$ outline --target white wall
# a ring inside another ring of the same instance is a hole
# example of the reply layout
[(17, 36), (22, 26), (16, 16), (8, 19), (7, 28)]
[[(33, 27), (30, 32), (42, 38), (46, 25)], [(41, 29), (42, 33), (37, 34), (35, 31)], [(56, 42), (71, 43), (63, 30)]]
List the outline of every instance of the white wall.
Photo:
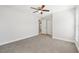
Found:
[(78, 49), (79, 52), (79, 6), (76, 6), (75, 9), (75, 43)]
[[(13, 5), (13, 9), (12, 6), (4, 6), (0, 6), (0, 45), (3, 44), (7, 43), (8, 42), (15, 41), (21, 39), (27, 38), (38, 34), (38, 20), (35, 15), (36, 14), (34, 14), (30, 11), (31, 9), (30, 8), (26, 6), (26, 8), (27, 8), (25, 12), (16, 8), (14, 8), (15, 6), (14, 7)], [(17, 6), (18, 7), (20, 8), (20, 6)]]
[(53, 38), (59, 39), (72, 42), (74, 41), (74, 9), (66, 9), (68, 10), (58, 11), (60, 12), (55, 12), (53, 15)]

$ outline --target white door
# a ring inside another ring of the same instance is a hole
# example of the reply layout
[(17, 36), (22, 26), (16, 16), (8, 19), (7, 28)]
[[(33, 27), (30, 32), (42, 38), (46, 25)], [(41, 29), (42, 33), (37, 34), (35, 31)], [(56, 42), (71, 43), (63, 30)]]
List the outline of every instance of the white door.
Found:
[(78, 6), (75, 11), (76, 11), (75, 18), (76, 18), (75, 23), (75, 38), (78, 43), (79, 41), (79, 6)]
[(75, 10), (75, 21), (74, 19), (75, 25), (75, 40), (76, 38), (75, 42), (78, 49), (79, 51), (79, 6), (77, 6)]
[(52, 35), (52, 19), (51, 15), (49, 15), (47, 16), (42, 19), (41, 20), (41, 33), (44, 34), (48, 34)]
[(41, 33), (43, 34), (47, 34), (46, 23), (46, 19), (42, 19), (41, 22)]
[(52, 15), (50, 15), (52, 14), (48, 15), (47, 20), (47, 34), (52, 35)]

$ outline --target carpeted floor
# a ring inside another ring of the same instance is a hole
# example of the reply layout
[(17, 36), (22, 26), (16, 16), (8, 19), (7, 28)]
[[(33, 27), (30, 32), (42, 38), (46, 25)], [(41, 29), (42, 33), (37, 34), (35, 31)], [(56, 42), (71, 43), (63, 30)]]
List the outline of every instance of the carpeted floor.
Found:
[(60, 40), (54, 39), (51, 38), (51, 36), (45, 35), (40, 35), (26, 39), (18, 41), (11, 43), (1, 46), (0, 47), (0, 53), (77, 53), (78, 52), (74, 43), (72, 43)]

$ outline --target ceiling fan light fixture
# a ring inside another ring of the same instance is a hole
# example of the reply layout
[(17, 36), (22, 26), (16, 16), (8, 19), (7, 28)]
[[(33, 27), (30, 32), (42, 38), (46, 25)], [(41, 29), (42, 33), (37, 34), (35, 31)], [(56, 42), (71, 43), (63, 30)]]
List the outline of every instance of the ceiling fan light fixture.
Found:
[(37, 11), (40, 13), (41, 13), (41, 11)]

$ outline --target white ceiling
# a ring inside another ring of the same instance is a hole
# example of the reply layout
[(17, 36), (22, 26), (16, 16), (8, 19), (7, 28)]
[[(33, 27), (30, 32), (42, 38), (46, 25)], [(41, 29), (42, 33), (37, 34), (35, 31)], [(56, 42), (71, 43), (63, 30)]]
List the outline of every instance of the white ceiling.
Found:
[[(46, 5), (45, 9), (49, 9), (50, 11), (51, 12), (47, 12), (42, 15), (45, 16), (51, 13), (53, 13), (64, 10), (74, 8), (74, 5)], [(27, 13), (28, 10), (28, 13), (32, 13), (34, 10), (29, 7), (39, 7), (41, 5), (3, 5), (5, 6), (0, 6), (1, 7), (6, 7), (15, 9), (21, 12)], [(33, 14), (39, 15), (41, 14), (35, 13)]]

